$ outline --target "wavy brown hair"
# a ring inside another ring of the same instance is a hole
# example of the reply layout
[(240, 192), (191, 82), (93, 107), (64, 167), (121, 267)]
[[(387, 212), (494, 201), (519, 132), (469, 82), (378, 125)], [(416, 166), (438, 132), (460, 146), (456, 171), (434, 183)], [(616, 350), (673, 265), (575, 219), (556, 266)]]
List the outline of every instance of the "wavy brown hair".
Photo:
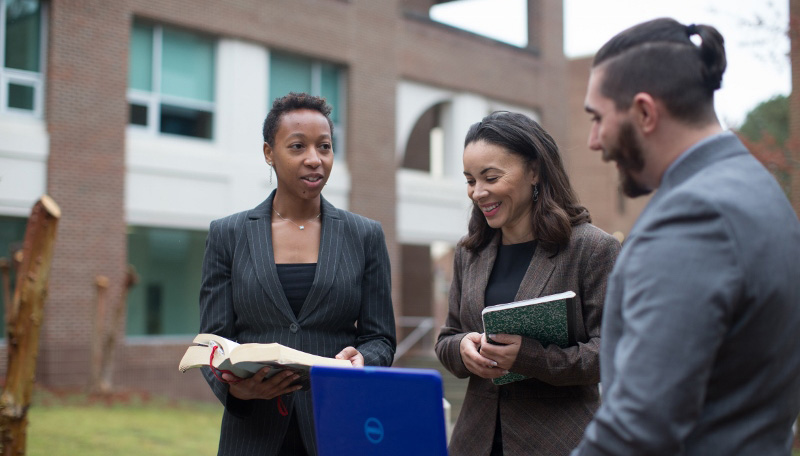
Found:
[[(465, 146), (480, 141), (499, 146), (511, 153), (520, 156), (538, 177), (539, 194), (538, 201), (531, 200), (532, 213), (531, 222), (535, 238), (546, 248), (556, 248), (569, 242), (572, 226), (592, 222), (588, 210), (580, 204), (567, 175), (558, 147), (552, 137), (534, 120), (520, 113), (504, 112), (498, 111), (484, 117), (482, 121), (474, 124), (470, 127), (465, 139)], [(489, 226), (483, 213), (475, 202), (468, 226), (468, 234), (460, 243), (469, 251), (476, 252), (485, 248), (496, 234), (498, 230)]]

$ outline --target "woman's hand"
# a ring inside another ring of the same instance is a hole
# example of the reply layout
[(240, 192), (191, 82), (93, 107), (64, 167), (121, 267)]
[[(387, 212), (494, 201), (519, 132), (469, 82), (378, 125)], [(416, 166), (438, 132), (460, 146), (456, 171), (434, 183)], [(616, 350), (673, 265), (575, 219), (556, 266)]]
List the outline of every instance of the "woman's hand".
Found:
[(350, 361), (353, 367), (364, 367), (364, 359), (362, 354), (358, 350), (351, 346), (348, 346), (335, 356), (336, 359), (345, 359)]
[(481, 334), (474, 332), (466, 335), (462, 340), (460, 346), (460, 351), (463, 362), (469, 371), (480, 377), (490, 379), (497, 378), (507, 373), (505, 369), (498, 368), (498, 363), (492, 359), (484, 356), (481, 352), (481, 346), (485, 341), (485, 337)]
[(251, 377), (246, 379), (242, 379), (231, 374), (223, 372), (222, 377), (224, 381), (229, 382), (229, 390), (230, 394), (239, 399), (245, 400), (256, 399), (272, 399), (278, 396), (291, 393), (300, 389), (302, 385), (290, 385), (300, 377), (288, 369), (282, 371), (265, 380), (264, 378), (270, 370), (270, 367), (264, 367)]
[(502, 334), (492, 335), (490, 337), (495, 344), (488, 342), (485, 333), (481, 338), (481, 343), (480, 354), (485, 357), (493, 360), (497, 363), (496, 367), (506, 371), (510, 370), (516, 360), (521, 344), (523, 338), (519, 335)]

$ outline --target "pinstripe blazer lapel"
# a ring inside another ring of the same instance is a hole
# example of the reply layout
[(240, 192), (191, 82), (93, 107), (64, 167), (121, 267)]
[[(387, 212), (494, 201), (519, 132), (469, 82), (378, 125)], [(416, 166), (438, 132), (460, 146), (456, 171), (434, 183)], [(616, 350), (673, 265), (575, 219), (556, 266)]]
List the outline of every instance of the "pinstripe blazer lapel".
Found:
[(321, 196), (321, 207), (322, 217), (320, 246), (315, 277), (308, 295), (301, 310), (298, 321), (302, 321), (317, 308), (332, 286), (336, 275), (337, 262), (340, 255), (341, 241), (342, 237), (341, 228), (342, 221), (339, 217), (338, 210)]
[(297, 320), (288, 302), (277, 274), (272, 246), (271, 225), (272, 202), (274, 197), (274, 190), (268, 199), (247, 214), (249, 219), (246, 225), (250, 255), (258, 281), (275, 303), (277, 308), (291, 321)]
[(518, 291), (515, 297), (515, 301), (522, 300), (522, 297), (541, 296), (545, 287), (551, 276), (555, 268), (555, 263), (554, 259), (558, 253), (554, 255), (552, 250), (545, 248), (540, 244), (538, 244), (532, 260), (523, 278)]

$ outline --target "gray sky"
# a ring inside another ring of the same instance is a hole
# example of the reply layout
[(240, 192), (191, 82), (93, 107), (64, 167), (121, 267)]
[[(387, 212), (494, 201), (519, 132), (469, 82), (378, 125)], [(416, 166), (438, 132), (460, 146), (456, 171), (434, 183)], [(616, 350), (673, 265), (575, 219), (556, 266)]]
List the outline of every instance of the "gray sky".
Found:
[[(672, 0), (668, 2), (649, 0), (564, 0), (565, 40), (565, 55), (573, 57), (593, 54), (601, 45), (619, 31), (643, 21), (664, 16), (672, 17), (683, 23), (703, 23), (715, 26), (724, 35), (728, 57), (728, 68), (723, 79), (723, 86), (716, 96), (717, 112), (724, 124), (735, 127), (743, 122), (747, 112), (760, 103), (778, 94), (788, 95), (791, 89), (788, 57), (789, 43), (785, 33), (788, 21), (788, 0)], [(526, 41), (526, 0), (463, 0), (435, 6), (430, 15), (436, 20), (517, 45), (523, 46)]]

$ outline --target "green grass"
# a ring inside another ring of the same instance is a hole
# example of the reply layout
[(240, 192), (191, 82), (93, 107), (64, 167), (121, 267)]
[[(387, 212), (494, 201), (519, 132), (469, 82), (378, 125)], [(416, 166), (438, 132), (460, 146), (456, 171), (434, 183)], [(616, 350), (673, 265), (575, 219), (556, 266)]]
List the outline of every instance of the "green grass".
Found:
[[(58, 394), (36, 391), (33, 406), (29, 409), (27, 456), (49, 456), (70, 455), (93, 456), (138, 456), (144, 454), (164, 456), (211, 456), (216, 455), (217, 449), (222, 408), (219, 404), (178, 402), (164, 399), (154, 399), (146, 395), (130, 394), (118, 394), (111, 398), (103, 400), (94, 399), (82, 394)], [(792, 456), (800, 456), (800, 448), (793, 448)]]
[(144, 396), (118, 396), (108, 401), (97, 401), (82, 395), (56, 396), (49, 393), (38, 393), (33, 405), (29, 410), (28, 419), (27, 456), (71, 455), (94, 456), (123, 456), (148, 454), (168, 456), (175, 455), (216, 456), (222, 408), (219, 404), (187, 403), (155, 399)]

